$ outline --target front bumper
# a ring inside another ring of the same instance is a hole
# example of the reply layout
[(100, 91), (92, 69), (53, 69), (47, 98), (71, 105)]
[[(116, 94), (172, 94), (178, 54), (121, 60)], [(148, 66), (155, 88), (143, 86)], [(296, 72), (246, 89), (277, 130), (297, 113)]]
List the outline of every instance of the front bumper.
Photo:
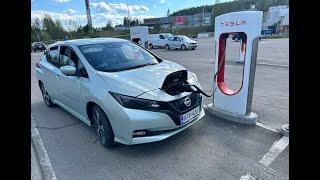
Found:
[(163, 131), (165, 132), (158, 135), (149, 136), (139, 137), (135, 137), (131, 139), (131, 144), (136, 144), (147, 143), (152, 142), (159, 141), (163, 140), (180, 132), (187, 128), (201, 119), (205, 114), (204, 109), (202, 108), (200, 113), (199, 116), (195, 118), (188, 123), (179, 127), (178, 127), (174, 129)]
[(188, 49), (197, 48), (197, 44), (193, 45), (188, 45), (187, 47)]
[[(115, 134), (115, 141), (124, 144), (128, 145), (146, 143), (163, 140), (171, 136), (180, 132), (193, 124), (202, 118), (205, 114), (204, 110), (202, 106), (202, 97), (203, 96), (199, 95), (198, 99), (190, 108), (181, 110), (178, 104), (174, 104), (178, 107), (173, 109), (169, 110), (157, 112), (158, 111), (150, 111), (122, 108), (123, 110), (121, 114), (122, 118), (118, 118), (118, 122), (122, 124), (121, 128), (114, 128)], [(179, 119), (180, 115), (190, 111), (195, 108), (200, 106), (201, 109), (199, 115), (190, 120), (185, 124), (181, 125)], [(143, 136), (133, 136), (133, 131), (143, 131), (141, 130), (148, 132)], [(197, 96), (188, 95), (191, 99)], [(177, 101), (173, 102), (177, 103)]]

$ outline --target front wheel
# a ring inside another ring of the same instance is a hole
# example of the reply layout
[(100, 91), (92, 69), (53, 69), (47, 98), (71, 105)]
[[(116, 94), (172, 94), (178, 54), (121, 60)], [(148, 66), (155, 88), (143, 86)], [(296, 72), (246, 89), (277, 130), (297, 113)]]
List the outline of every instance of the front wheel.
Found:
[(166, 43), (165, 48), (166, 50), (170, 50), (170, 46), (167, 44)]
[(114, 136), (112, 128), (110, 123), (106, 115), (103, 110), (99, 107), (95, 105), (92, 109), (92, 115), (93, 119), (94, 127), (98, 136), (98, 139), (101, 145), (106, 148), (110, 148), (110, 147), (114, 146), (115, 142), (114, 141)]
[(45, 88), (43, 84), (41, 84), (40, 87), (43, 98), (43, 99), (45, 103), (48, 107), (53, 107), (56, 105), (52, 102), (51, 98)]
[(150, 43), (149, 46), (150, 49), (153, 49), (153, 44)]

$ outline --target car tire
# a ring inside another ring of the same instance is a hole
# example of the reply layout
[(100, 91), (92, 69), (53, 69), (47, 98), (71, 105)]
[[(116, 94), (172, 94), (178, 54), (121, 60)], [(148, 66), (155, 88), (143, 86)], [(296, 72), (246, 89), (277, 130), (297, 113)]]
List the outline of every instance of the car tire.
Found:
[(106, 148), (110, 148), (114, 146), (115, 145), (114, 138), (114, 134), (110, 123), (109, 120), (104, 112), (99, 106), (95, 105), (92, 109), (92, 118), (94, 127), (98, 137), (98, 140), (102, 146)]
[(167, 44), (166, 43), (165, 48), (166, 50), (170, 50), (170, 46)]
[(153, 49), (153, 44), (150, 43), (149, 45), (149, 49)]
[(186, 49), (186, 47), (183, 43), (181, 46), (181, 50), (185, 51)]
[(192, 48), (192, 50), (195, 50), (195, 48)]
[(55, 105), (52, 101), (52, 100), (50, 96), (45, 88), (43, 84), (40, 84), (40, 88), (42, 95), (43, 99), (45, 103), (48, 107), (54, 107)]

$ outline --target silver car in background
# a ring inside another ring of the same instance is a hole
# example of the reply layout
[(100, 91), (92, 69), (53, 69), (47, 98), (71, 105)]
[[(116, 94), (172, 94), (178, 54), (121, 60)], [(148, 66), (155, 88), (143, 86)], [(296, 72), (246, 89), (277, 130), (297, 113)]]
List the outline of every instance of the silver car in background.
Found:
[(50, 107), (58, 105), (72, 114), (88, 125), (94, 127), (100, 143), (105, 147), (110, 147), (116, 142), (129, 145), (163, 140), (187, 128), (202, 118), (205, 114), (202, 105), (202, 95), (196, 92), (177, 92), (169, 90), (171, 79), (175, 84), (183, 74), (187, 82), (200, 87), (196, 75), (180, 65), (170, 61), (161, 59), (147, 50), (129, 41), (115, 38), (95, 38), (88, 39), (69, 40), (52, 44), (46, 50), (43, 57), (36, 65), (36, 73), (45, 104)]
[(174, 49), (178, 49), (185, 50), (190, 49), (194, 50), (197, 46), (197, 42), (191, 39), (186, 36), (182, 35), (178, 35), (180, 36), (175, 36), (168, 38), (168, 44), (165, 45), (165, 47), (167, 50)]

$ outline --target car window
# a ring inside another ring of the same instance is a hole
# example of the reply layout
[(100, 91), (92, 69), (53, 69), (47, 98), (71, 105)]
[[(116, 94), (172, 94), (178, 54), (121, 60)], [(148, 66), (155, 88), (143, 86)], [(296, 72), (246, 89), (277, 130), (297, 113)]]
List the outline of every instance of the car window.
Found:
[(78, 63), (78, 58), (75, 53), (72, 49), (66, 46), (61, 46), (60, 49), (60, 66), (64, 66), (68, 65), (75, 66), (73, 67), (77, 68), (76, 64)]
[(166, 38), (162, 35), (159, 35), (160, 40), (161, 39), (165, 39)]
[(55, 47), (51, 47), (46, 53), (46, 57), (48, 61), (49, 62), (54, 65), (57, 66), (59, 66), (59, 57), (58, 57), (59, 55), (58, 46), (53, 46)]
[(173, 41), (173, 37), (169, 37), (168, 39), (169, 41)]
[(81, 52), (87, 60), (92, 67), (97, 70), (107, 72), (115, 72), (120, 71), (137, 68), (144, 66), (151, 65), (159, 63), (155, 57), (147, 51), (131, 42), (109, 42), (107, 43), (103, 43), (78, 46)]
[(189, 41), (191, 39), (186, 36), (180, 36), (182, 37), (178, 37), (183, 41)]
[(78, 64), (79, 75), (82, 77), (88, 78), (88, 74), (84, 66), (80, 60), (79, 59)]
[(173, 40), (174, 41), (178, 41), (178, 37), (174, 37)]

